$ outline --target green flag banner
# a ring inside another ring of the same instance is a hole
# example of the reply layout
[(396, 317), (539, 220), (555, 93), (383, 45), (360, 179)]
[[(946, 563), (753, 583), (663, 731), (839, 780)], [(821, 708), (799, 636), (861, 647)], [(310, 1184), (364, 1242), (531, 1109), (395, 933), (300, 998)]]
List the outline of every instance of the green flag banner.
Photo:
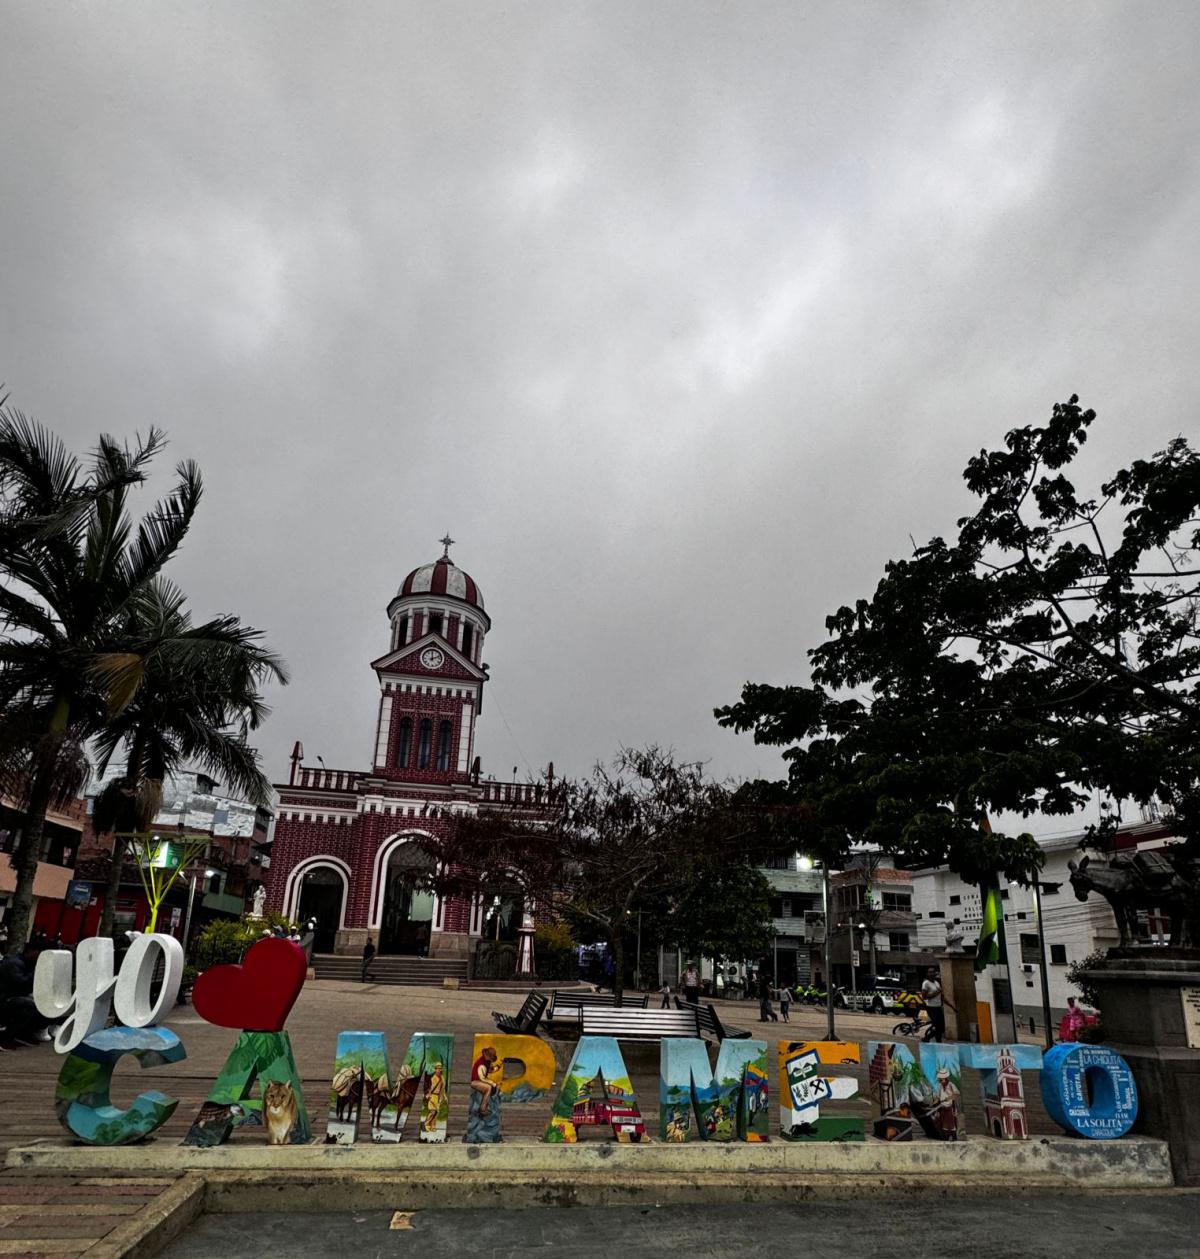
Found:
[(980, 884), (982, 915), (980, 933), (974, 963), (975, 972), (981, 972), (990, 964), (1002, 961), (1003, 910), (998, 882), (994, 880), (989, 884)]

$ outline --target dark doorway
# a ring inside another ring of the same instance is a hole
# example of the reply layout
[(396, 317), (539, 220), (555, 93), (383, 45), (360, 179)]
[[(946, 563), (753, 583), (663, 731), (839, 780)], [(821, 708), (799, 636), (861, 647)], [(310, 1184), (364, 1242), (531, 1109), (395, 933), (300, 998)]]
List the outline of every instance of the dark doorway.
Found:
[(428, 956), (435, 898), (426, 885), (428, 875), (435, 865), (431, 857), (414, 841), (397, 846), (389, 856), (385, 874), (386, 881), (382, 920), (379, 936), (379, 950), (381, 954), (399, 954), (413, 956)]
[(319, 867), (310, 871), (304, 876), (298, 906), (297, 917), (302, 927), (311, 920), (315, 921), (313, 949), (315, 953), (325, 954), (333, 952), (341, 917), (344, 892), (343, 879), (336, 870), (326, 867)]

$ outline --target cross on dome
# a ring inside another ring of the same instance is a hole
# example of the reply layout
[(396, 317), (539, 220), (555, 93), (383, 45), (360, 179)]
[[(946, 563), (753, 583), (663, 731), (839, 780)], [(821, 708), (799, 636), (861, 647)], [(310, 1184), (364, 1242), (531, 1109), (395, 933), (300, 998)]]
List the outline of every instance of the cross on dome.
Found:
[(451, 537), (448, 533), (443, 538), (439, 540), (444, 547), (443, 559), (449, 559), (449, 550), (450, 546), (454, 545), (456, 540)]

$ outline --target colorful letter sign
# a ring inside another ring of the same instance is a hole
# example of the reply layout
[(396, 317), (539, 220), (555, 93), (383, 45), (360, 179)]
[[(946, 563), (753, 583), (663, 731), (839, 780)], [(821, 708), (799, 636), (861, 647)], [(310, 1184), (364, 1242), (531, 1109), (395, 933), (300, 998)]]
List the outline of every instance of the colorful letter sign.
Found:
[(821, 1103), (852, 1098), (857, 1095), (857, 1083), (852, 1077), (824, 1075), (819, 1068), (823, 1065), (860, 1063), (860, 1049), (856, 1043), (834, 1041), (800, 1042), (779, 1041), (778, 1049), (781, 1092), (780, 1105), (781, 1133), (785, 1139), (811, 1141), (864, 1140), (863, 1119), (855, 1115), (821, 1116)]
[[(510, 1103), (529, 1103), (541, 1097), (553, 1087), (555, 1067), (553, 1049), (536, 1036), (497, 1034), (477, 1034), (474, 1039), (468, 1106), (467, 1129), (462, 1141), (471, 1144), (495, 1143), (502, 1140), (502, 1106)], [(508, 1070), (520, 1066), (521, 1072)]]
[(660, 1041), (660, 1136), (667, 1142), (714, 1140), (767, 1141), (769, 1128), (768, 1075), (768, 1047), (766, 1041), (725, 1039), (721, 1044), (715, 1071), (710, 1066), (706, 1042), (697, 1038), (670, 1038)]
[(175, 1110), (179, 1102), (155, 1090), (139, 1094), (126, 1110), (112, 1106), (109, 1092), (114, 1068), (122, 1056), (132, 1054), (143, 1068), (181, 1061), (187, 1056), (176, 1034), (163, 1027), (130, 1028), (118, 1026), (94, 1032), (63, 1059), (56, 1088), (55, 1107), (59, 1120), (71, 1135), (89, 1144), (108, 1145), (123, 1144), (142, 1139), (164, 1123)]
[(1046, 1051), (1041, 1076), (1041, 1091), (1046, 1110), (1054, 1120), (1070, 1134), (1093, 1139), (1115, 1139), (1128, 1132), (1136, 1119), (1138, 1108), (1137, 1086), (1129, 1066), (1120, 1056), (1105, 1046), (1080, 1043), (1062, 1043)]
[(582, 1036), (578, 1042), (543, 1139), (551, 1143), (573, 1143), (577, 1141), (577, 1128), (586, 1125), (611, 1126), (614, 1137), (621, 1143), (639, 1142), (645, 1134), (645, 1128), (628, 1071), (615, 1038), (600, 1036)]

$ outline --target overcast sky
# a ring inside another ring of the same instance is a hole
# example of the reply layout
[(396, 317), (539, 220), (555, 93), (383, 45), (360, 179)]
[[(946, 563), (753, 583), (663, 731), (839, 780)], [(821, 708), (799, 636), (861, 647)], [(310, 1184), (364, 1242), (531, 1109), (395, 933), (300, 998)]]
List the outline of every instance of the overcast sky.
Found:
[(729, 775), (776, 771), (777, 757), (715, 726), (712, 707), (736, 699), (745, 680), (800, 681), (829, 611), (871, 591), (885, 561), (952, 524), (969, 503), (959, 473), (971, 454), (1075, 392), (1100, 412), (1088, 465), (1103, 472), (1197, 427), (1200, 6), (1077, 4), (389, 3), (67, 4), (0, 0), (0, 375), (16, 404), (86, 451), (98, 432), (165, 426), (170, 459), (196, 458), (208, 486), (197, 522), (172, 571), (201, 615), (231, 610), (267, 632), (294, 672), (259, 742), (276, 781), (296, 737), (331, 767), (366, 768), (378, 693), (368, 662), (388, 646), (385, 607), (408, 570), (437, 556), (446, 529), (458, 540), (452, 557), (480, 583), (495, 625), (484, 650), (492, 672), (478, 734), (485, 772), (580, 771), (621, 743), (662, 742)]

